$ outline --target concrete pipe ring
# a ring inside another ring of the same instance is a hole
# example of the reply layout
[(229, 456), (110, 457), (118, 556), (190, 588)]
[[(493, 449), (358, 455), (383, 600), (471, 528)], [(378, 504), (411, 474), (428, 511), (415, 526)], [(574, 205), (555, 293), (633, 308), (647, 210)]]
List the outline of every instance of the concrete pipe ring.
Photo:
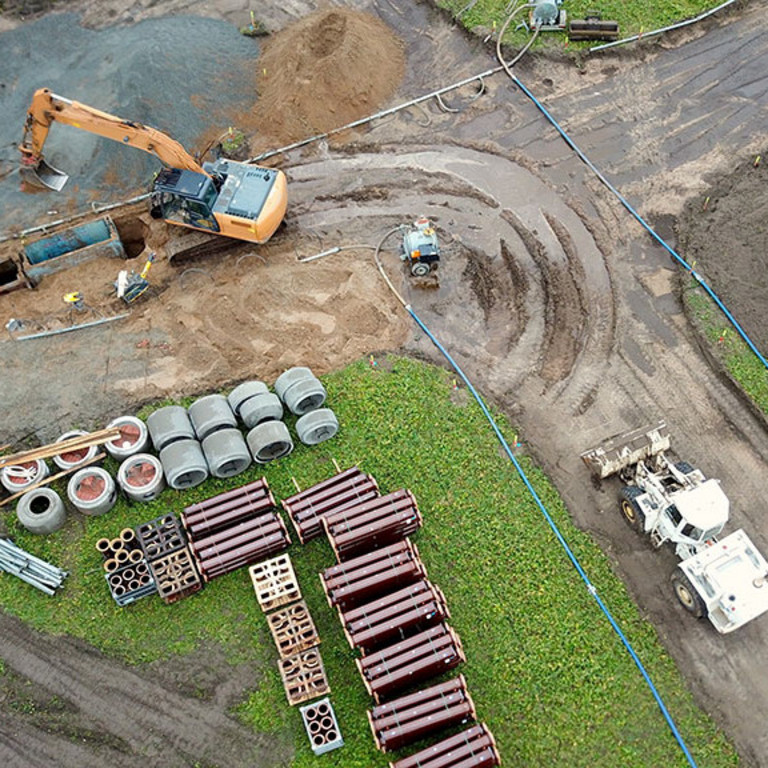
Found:
[(117, 476), (119, 486), (130, 499), (140, 502), (148, 502), (156, 499), (165, 488), (165, 482), (162, 464), (158, 458), (150, 454), (143, 453), (127, 458), (120, 466)]
[(70, 478), (67, 488), (67, 496), (76, 509), (85, 515), (96, 516), (105, 514), (112, 509), (117, 499), (117, 490), (114, 480), (107, 471), (99, 467), (87, 467), (78, 471)]
[(212, 475), (217, 478), (226, 478), (235, 476), (243, 472), (250, 466), (252, 459), (248, 447), (242, 434), (238, 429), (231, 428), (220, 430), (209, 435), (202, 442), (202, 449)]
[(8, 491), (12, 494), (22, 491), (39, 482), (49, 475), (49, 469), (46, 463), (41, 459), (33, 461), (23, 462), (19, 464), (5, 467), (0, 472), (0, 484)]
[(255, 461), (262, 464), (284, 457), (291, 453), (293, 449), (293, 442), (287, 427), (282, 421), (267, 421), (253, 428), (248, 434), (246, 440)]
[[(61, 470), (70, 470), (94, 458), (98, 452), (98, 448), (96, 445), (66, 452), (53, 457), (54, 462)], [(55, 442), (61, 442), (73, 438), (86, 436), (90, 433), (82, 430), (72, 430), (61, 435)]]
[(20, 524), (28, 531), (35, 534), (49, 534), (61, 528), (66, 520), (66, 511), (62, 500), (56, 492), (49, 488), (38, 488), (27, 492), (21, 497), (17, 506), (16, 513)]
[(322, 406), (326, 399), (327, 393), (319, 379), (313, 378), (300, 381), (291, 386), (286, 392), (284, 402), (291, 412), (297, 416), (301, 416)]
[(279, 376), (275, 382), (274, 388), (277, 394), (284, 403), (285, 401), (285, 394), (289, 388), (298, 382), (308, 379), (315, 378), (311, 370), (306, 367), (294, 367), (287, 370)]
[(107, 429), (116, 428), (120, 430), (120, 436), (105, 444), (106, 451), (116, 460), (121, 461), (130, 456), (146, 451), (149, 445), (149, 432), (146, 424), (141, 420), (132, 416), (123, 416), (113, 420), (107, 425)]
[(188, 411), (197, 439), (201, 441), (214, 432), (220, 429), (236, 427), (237, 423), (236, 417), (225, 396), (218, 394), (213, 394), (200, 398), (190, 405)]
[(147, 424), (154, 448), (158, 453), (166, 447), (176, 441), (194, 439), (195, 431), (186, 409), (177, 405), (162, 407), (151, 414), (147, 419)]
[(167, 483), (172, 489), (181, 490), (194, 487), (205, 481), (210, 473), (200, 443), (193, 439), (185, 439), (169, 444), (160, 453), (160, 459)]
[(239, 417), (241, 408), (245, 402), (256, 395), (265, 394), (269, 392), (269, 388), (264, 382), (254, 380), (243, 382), (232, 390), (227, 397), (230, 406), (234, 413)]
[(339, 422), (333, 411), (327, 408), (321, 408), (305, 414), (298, 419), (295, 426), (296, 432), (301, 442), (307, 445), (316, 445), (335, 436), (339, 429)]
[(267, 392), (263, 394), (257, 395), (251, 398), (241, 406), (240, 415), (241, 419), (247, 428), (250, 429), (266, 421), (283, 419), (283, 406), (279, 398), (276, 394)]

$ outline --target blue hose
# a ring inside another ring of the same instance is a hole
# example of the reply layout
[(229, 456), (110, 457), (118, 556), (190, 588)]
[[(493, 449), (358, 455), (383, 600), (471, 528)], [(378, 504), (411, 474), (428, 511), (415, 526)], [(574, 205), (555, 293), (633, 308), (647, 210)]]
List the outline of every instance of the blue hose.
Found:
[(467, 387), (479, 405), (506, 453), (566, 554), (585, 584), (589, 593), (595, 600), (633, 660), (646, 682), (670, 729), (692, 768), (698, 768), (652, 680), (635, 651), (607, 607), (599, 596), (597, 591), (532, 485), (522, 467), (515, 457), (493, 417), (470, 381), (457, 363), (416, 314), (410, 305), (404, 305), (407, 311), (449, 363)]
[(511, 74), (512, 79), (541, 112), (570, 147), (597, 177), (617, 198), (628, 211), (665, 250), (681, 265), (687, 270), (713, 300), (767, 370), (768, 362), (758, 349), (754, 343), (713, 290), (706, 282), (703, 277), (665, 242), (606, 178), (580, 149), (555, 119), (522, 82), (515, 75)]

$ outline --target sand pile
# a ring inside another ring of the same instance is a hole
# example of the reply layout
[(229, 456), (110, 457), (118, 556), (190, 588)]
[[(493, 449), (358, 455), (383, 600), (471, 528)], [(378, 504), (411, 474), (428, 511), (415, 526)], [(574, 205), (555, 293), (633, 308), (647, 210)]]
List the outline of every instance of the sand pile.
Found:
[(314, 12), (277, 34), (265, 47), (259, 59), (257, 86), (259, 94), (255, 117), (255, 127), (262, 136), (290, 141), (325, 132), (375, 112), (394, 94), (404, 74), (405, 59), (403, 45), (386, 24), (369, 14), (342, 8)]

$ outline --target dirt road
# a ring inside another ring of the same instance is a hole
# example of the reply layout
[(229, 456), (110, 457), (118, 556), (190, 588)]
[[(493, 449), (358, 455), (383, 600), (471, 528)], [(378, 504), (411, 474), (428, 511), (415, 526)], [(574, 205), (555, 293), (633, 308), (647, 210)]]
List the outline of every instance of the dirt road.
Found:
[[(474, 86), (445, 98), (454, 112), (442, 112), (433, 102), (375, 123), (356, 143), (317, 145), (284, 156), (293, 195), (288, 229), (251, 273), (250, 294), (237, 293), (243, 253), (204, 267), (206, 274), (189, 274), (185, 289), (171, 279), (159, 312), (148, 310), (138, 325), (88, 333), (88, 343), (0, 346), (19, 378), (7, 390), (16, 418), (5, 427), (13, 437), (25, 433), (35, 412), (57, 413), (55, 424), (33, 423), (46, 436), (76, 420), (92, 423), (151, 394), (205, 391), (248, 374), (256, 359), (264, 376), (303, 359), (327, 370), (370, 351), (399, 347), (438, 360), (426, 339), (410, 332), (363, 252), (347, 252), (297, 268), (296, 257), (345, 243), (374, 242), (390, 227), (424, 213), (435, 220), (446, 247), (438, 291), (424, 291), (402, 282), (414, 307), (477, 384), (520, 424), (523, 440), (552, 477), (576, 521), (600, 540), (702, 704), (733, 738), (747, 766), (768, 765), (768, 742), (763, 715), (768, 709), (768, 681), (759, 669), (768, 637), (768, 621), (758, 621), (727, 638), (689, 617), (673, 599), (668, 579), (675, 563), (671, 553), (653, 551), (619, 519), (614, 484), (595, 489), (577, 456), (607, 435), (665, 418), (678, 454), (720, 480), (733, 502), (731, 529), (743, 526), (767, 552), (768, 528), (763, 512), (768, 490), (768, 430), (704, 361), (679, 301), (679, 270), (581, 164), (520, 92), (499, 74), (486, 80), (486, 94), (474, 101)], [(518, 74), (629, 199), (669, 238), (685, 200), (703, 192), (709, 174), (728, 174), (734, 155), (760, 147), (768, 98), (768, 76), (759, 63), (768, 55), (768, 21), (759, 8), (748, 6), (738, 14), (638, 52), (593, 57), (579, 71), (571, 64), (524, 59)], [(398, 95), (405, 99), (494, 66), (494, 59), (481, 47), (423, 4), (403, 12), (389, 2), (359, 3), (388, 23), (407, 44), (406, 74)], [(26, 371), (33, 365), (64, 372), (68, 362), (98, 384), (61, 378), (39, 391), (31, 408)], [(11, 668), (34, 681), (34, 660), (20, 651), (24, 630), (3, 615), (0, 630), (13, 639)], [(265, 19), (281, 25), (313, 4), (281, 3), (279, 12), (266, 3)], [(233, 324), (250, 340), (242, 350), (231, 340)], [(290, 344), (279, 346), (281, 321), (294, 330)], [(207, 363), (190, 376), (196, 354)]]

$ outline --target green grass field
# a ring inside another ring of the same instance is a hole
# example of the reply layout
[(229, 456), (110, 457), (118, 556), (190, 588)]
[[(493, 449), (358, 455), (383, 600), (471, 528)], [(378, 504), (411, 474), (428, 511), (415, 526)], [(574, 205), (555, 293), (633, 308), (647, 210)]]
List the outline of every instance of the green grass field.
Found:
[[(324, 600), (317, 573), (334, 562), (330, 546), (321, 539), (289, 550), (322, 640), (321, 650), (332, 688), (332, 699), (346, 744), (344, 748), (315, 759), (308, 746), (298, 710), (287, 705), (275, 664), (277, 657), (245, 569), (212, 582), (202, 592), (168, 607), (155, 596), (119, 609), (109, 595), (94, 544), (99, 539), (265, 474), (277, 499), (294, 494), (293, 476), (303, 488), (334, 474), (332, 457), (344, 468), (355, 464), (374, 475), (384, 493), (406, 486), (415, 493), (426, 525), (415, 537), (432, 581), (443, 590), (468, 659), (462, 667), (481, 719), (491, 727), (507, 766), (683, 766), (687, 764), (639, 673), (561, 549), (472, 400), (445, 371), (405, 358), (382, 358), (374, 368), (365, 360), (323, 379), (343, 428), (335, 439), (312, 449), (301, 445), (288, 457), (225, 482), (211, 481), (185, 494), (167, 490), (155, 504), (129, 506), (123, 501), (104, 517), (88, 518), (73, 513), (65, 529), (42, 539), (15, 529), (12, 516), (7, 516), (18, 544), (72, 571), (63, 591), (52, 599), (7, 575), (0, 575), (0, 604), (42, 631), (79, 636), (114, 656), (136, 665), (218, 643), (233, 662), (257, 664), (266, 670), (258, 690), (251, 692), (236, 711), (255, 730), (273, 732), (295, 751), (294, 768), (322, 765), (343, 768), (384, 768), (388, 759), (375, 751), (364, 711), (370, 703), (336, 616)], [(696, 760), (707, 768), (737, 765), (738, 756), (707, 715), (697, 708), (651, 626), (642, 620), (609, 562), (589, 536), (576, 530), (548, 480), (521, 456), (534, 485), (650, 673)], [(515, 430), (502, 420), (502, 428), (512, 442)]]
[[(694, 17), (721, 4), (720, 0), (660, 0), (653, 2), (646, 0), (565, 0), (563, 7), (569, 19), (584, 18), (588, 13), (599, 12), (604, 20), (618, 21), (622, 37), (648, 32)], [(480, 27), (487, 30), (500, 29), (513, 5), (507, 0), (478, 0), (473, 4), (468, 0), (438, 0), (438, 4), (455, 15), (466, 9), (460, 16), (460, 22), (470, 30)], [(522, 31), (514, 33), (515, 21), (505, 37), (506, 42), (521, 44), (529, 34)], [(566, 36), (556, 33), (545, 33), (541, 43), (561, 44), (566, 41)], [(570, 43), (575, 46), (588, 47), (599, 43)], [(520, 11), (519, 19), (527, 19), (526, 12)]]

